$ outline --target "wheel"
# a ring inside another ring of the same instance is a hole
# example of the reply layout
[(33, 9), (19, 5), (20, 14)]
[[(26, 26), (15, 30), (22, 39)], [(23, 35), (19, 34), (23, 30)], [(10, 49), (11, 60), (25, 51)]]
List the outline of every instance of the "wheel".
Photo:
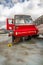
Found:
[(37, 38), (38, 38), (39, 35), (35, 35), (32, 37)]
[(31, 40), (31, 36), (28, 36), (28, 40)]
[(12, 41), (13, 45), (19, 42), (21, 40), (19, 39), (21, 38), (12, 36)]
[(12, 44), (14, 44), (15, 37), (12, 35)]
[(31, 40), (31, 36), (28, 36), (26, 37), (25, 38), (26, 41)]

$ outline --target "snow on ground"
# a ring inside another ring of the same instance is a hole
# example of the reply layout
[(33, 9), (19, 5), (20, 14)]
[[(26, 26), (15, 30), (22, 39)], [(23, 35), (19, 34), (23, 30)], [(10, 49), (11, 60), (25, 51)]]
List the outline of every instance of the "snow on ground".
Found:
[[(0, 65), (43, 65), (43, 40), (33, 39), (29, 41), (20, 42), (22, 43), (18, 44), (17, 44), (11, 47), (8, 47), (7, 41), (5, 42), (0, 43)], [(9, 40), (8, 39), (8, 41), (9, 41)]]
[[(12, 38), (8, 36), (8, 34), (0, 34), (0, 42), (9, 40)], [(12, 41), (13, 40), (11, 40), (11, 41)]]

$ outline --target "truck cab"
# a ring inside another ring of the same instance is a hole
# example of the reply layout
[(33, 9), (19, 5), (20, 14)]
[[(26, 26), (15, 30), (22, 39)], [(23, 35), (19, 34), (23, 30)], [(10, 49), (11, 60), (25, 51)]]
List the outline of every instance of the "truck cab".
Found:
[(38, 33), (38, 29), (37, 28), (33, 23), (33, 21), (30, 15), (16, 15), (15, 14), (14, 19), (9, 19), (8, 17), (6, 26), (7, 30), (12, 31), (12, 35), (13, 43), (16, 38), (16, 42), (18, 38), (19, 39), (22, 37), (26, 37), (24, 38), (28, 37), (29, 37), (29, 38), (37, 35)]

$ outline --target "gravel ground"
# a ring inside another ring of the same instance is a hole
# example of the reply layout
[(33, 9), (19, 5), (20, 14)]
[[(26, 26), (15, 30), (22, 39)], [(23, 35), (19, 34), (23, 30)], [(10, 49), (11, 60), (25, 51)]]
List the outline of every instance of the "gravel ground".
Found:
[[(30, 41), (24, 41), (19, 43), (19, 44), (17, 44), (11, 47), (8, 47), (8, 43), (11, 43), (11, 38), (6, 37), (6, 35), (4, 35), (5, 36), (1, 35), (1, 37), (0, 37), (0, 65), (43, 65), (43, 39), (31, 39)], [(3, 39), (2, 39), (2, 36), (3, 36)], [(4, 39), (4, 41), (3, 40)], [(1, 41), (2, 40), (2, 41)]]

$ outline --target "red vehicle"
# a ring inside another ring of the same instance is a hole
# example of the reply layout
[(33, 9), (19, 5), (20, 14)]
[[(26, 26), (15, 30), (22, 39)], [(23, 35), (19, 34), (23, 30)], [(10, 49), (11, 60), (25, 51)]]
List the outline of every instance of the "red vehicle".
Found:
[(19, 40), (22, 39), (24, 36), (25, 40), (26, 38), (31, 39), (31, 37), (39, 35), (38, 34), (38, 29), (37, 28), (33, 23), (32, 19), (30, 15), (16, 15), (15, 14), (14, 19), (10, 19), (10, 18), (7, 19), (7, 23), (6, 26), (7, 30), (12, 32), (12, 34), (10, 32), (10, 35), (12, 35), (12, 40), (13, 43), (21, 41)]

